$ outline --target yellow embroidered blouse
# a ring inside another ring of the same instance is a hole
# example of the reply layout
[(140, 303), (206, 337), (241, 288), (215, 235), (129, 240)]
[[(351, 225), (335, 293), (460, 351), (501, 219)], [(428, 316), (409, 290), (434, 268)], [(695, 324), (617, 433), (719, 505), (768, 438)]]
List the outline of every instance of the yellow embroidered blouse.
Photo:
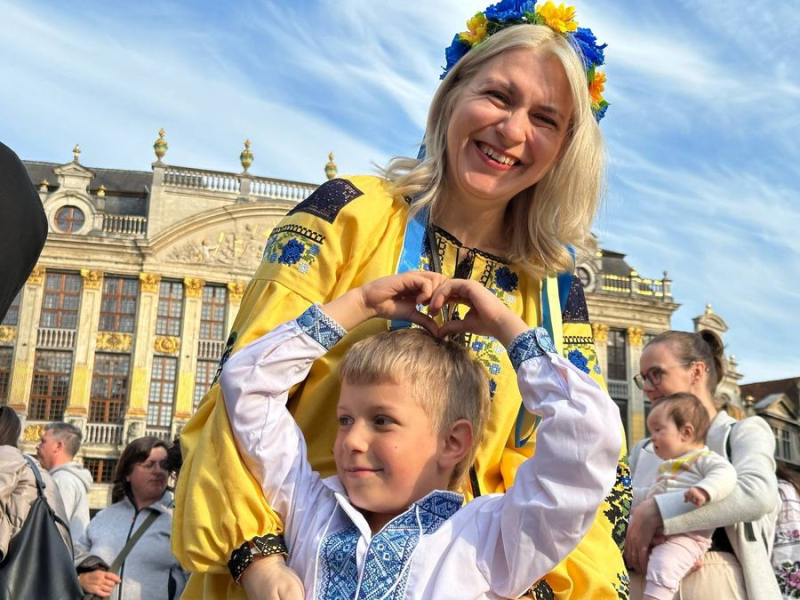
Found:
[[(234, 351), (280, 324), (298, 316), (313, 302), (325, 303), (354, 287), (396, 272), (408, 221), (408, 204), (401, 199), (393, 199), (387, 182), (374, 176), (331, 180), (291, 211), (270, 236), (261, 265), (246, 290), (227, 345)], [(178, 483), (171, 547), (185, 568), (193, 572), (185, 597), (210, 599), (245, 598), (243, 590), (233, 582), (226, 565), (232, 551), (253, 536), (281, 532), (281, 519), (268, 506), (259, 487), (239, 458), (218, 385), (214, 384), (181, 434), (184, 462)], [(562, 352), (602, 384), (581, 286), (575, 279), (566, 299), (559, 301), (555, 276), (548, 279), (549, 293), (543, 293), (541, 281), (526, 276), (496, 256), (474, 250), (460, 266), (458, 275), (478, 280), (532, 326), (540, 325), (550, 303), (554, 340)], [(552, 588), (557, 598), (627, 598), (627, 577), (618, 546), (623, 540), (631, 492), (625, 456), (621, 457), (618, 481), (586, 537), (571, 555), (548, 576), (541, 589)], [(492, 338), (471, 336), (465, 341), (488, 370), (493, 403), (489, 424), (477, 454), (472, 486), (478, 485), (479, 493), (502, 492), (511, 485), (518, 465), (535, 451), (535, 434), (520, 448), (514, 441), (532, 434), (532, 422), (516, 423), (521, 401), (514, 372), (503, 346)], [(360, 339), (388, 327), (385, 321), (373, 320), (353, 329), (334, 349), (315, 362), (306, 381), (294, 389), (288, 406), (305, 436), (311, 465), (325, 476), (335, 473), (332, 450), (336, 432), (337, 365), (347, 348)], [(454, 276), (460, 243), (441, 229), (435, 229), (435, 249), (426, 246), (418, 268), (430, 269), (430, 252), (437, 252), (443, 275)], [(463, 490), (471, 498), (473, 489)]]

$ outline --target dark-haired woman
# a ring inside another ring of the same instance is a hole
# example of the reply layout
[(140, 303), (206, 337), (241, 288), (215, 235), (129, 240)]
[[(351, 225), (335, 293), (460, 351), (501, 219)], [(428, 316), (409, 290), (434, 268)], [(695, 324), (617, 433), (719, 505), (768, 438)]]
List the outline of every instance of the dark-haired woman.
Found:
[(777, 580), (784, 599), (800, 597), (800, 474), (796, 468), (781, 460), (777, 460), (776, 472), (781, 500), (781, 505), (778, 513), (772, 558), (772, 562)]
[[(738, 422), (724, 411), (717, 410), (713, 395), (724, 373), (723, 348), (720, 338), (710, 330), (696, 333), (669, 331), (654, 337), (644, 349), (636, 382), (654, 405), (672, 393), (691, 392), (701, 400), (712, 422), (707, 437), (707, 447), (728, 459), (737, 471), (737, 485), (733, 492), (722, 501), (697, 508), (684, 502), (683, 493), (666, 494), (644, 500), (641, 492), (652, 484), (661, 463), (646, 440), (637, 444), (631, 452), (631, 466), (633, 473), (633, 506), (624, 555), (630, 568), (640, 573), (645, 571), (650, 547), (659, 528), (667, 535), (702, 529), (715, 529), (711, 549), (703, 559), (703, 565), (683, 580), (678, 596), (685, 600), (696, 600), (712, 598), (763, 600), (779, 599), (779, 591), (771, 570), (770, 555), (774, 527), (773, 512), (778, 503), (777, 483), (775, 477), (774, 438), (768, 424), (759, 417), (751, 417)], [(632, 576), (632, 598), (638, 599), (636, 587)]]
[[(21, 422), (13, 409), (3, 405), (0, 409), (0, 515), (0, 560), (5, 558), (11, 538), (19, 532), (27, 517), (32, 503), (37, 497), (37, 490), (35, 476), (21, 451), (16, 447), (21, 431)], [(66, 523), (67, 518), (56, 486), (48, 472), (33, 459), (45, 484), (45, 496), (49, 504)], [(67, 540), (68, 533), (62, 528), (62, 536)]]
[[(112, 505), (100, 512), (90, 523), (85, 533), (76, 545), (76, 558), (81, 586), (87, 592), (117, 600), (174, 600), (180, 597), (187, 577), (170, 550), (170, 536), (173, 506), (172, 493), (167, 490), (167, 459), (169, 446), (156, 437), (143, 437), (132, 441), (122, 453), (116, 471), (112, 493)], [(129, 553), (115, 575), (107, 570), (126, 545), (128, 541), (154, 512), (157, 516)]]

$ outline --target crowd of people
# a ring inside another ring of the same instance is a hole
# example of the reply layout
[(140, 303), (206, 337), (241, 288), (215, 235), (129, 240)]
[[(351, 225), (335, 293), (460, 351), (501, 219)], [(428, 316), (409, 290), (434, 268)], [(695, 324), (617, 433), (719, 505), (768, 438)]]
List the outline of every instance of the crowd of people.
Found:
[[(181, 435), (183, 463), (174, 496), (168, 486), (181, 449), (149, 436), (128, 442), (117, 465), (110, 505), (89, 519), (90, 474), (79, 463), (81, 430), (63, 422), (46, 426), (32, 466), (17, 447), (21, 426), (15, 411), (0, 406), (0, 559), (20, 535), (37, 494), (36, 474), (44, 481), (46, 500), (73, 555), (68, 567), (84, 594), (119, 600), (193, 598), (301, 599), (306, 598), (526, 598), (770, 599), (800, 595), (800, 511), (797, 472), (774, 460), (774, 436), (764, 420), (723, 411), (713, 395), (724, 373), (723, 346), (716, 334), (667, 331), (648, 341), (635, 380), (650, 400), (649, 436), (628, 450), (619, 413), (605, 390), (581, 284), (574, 274), (576, 257), (591, 248), (590, 229), (600, 201), (604, 158), (599, 122), (606, 112), (603, 44), (577, 23), (573, 9), (547, 2), (504, 0), (473, 17), (447, 50), (447, 67), (432, 102), (420, 157), (393, 159), (378, 176), (345, 177), (327, 182), (294, 208), (273, 231), (236, 317), (215, 382)], [(18, 203), (39, 201), (15, 156), (3, 146), (0, 193)], [(44, 241), (33, 235), (2, 283), (1, 303), (17, 292)], [(299, 253), (314, 256), (302, 270), (292, 258)]]

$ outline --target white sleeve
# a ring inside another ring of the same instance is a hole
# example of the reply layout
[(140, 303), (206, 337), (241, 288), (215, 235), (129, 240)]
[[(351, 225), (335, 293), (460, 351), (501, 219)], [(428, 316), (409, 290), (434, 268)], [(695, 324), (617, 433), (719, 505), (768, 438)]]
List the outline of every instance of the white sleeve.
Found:
[(698, 487), (706, 491), (709, 496), (709, 502), (716, 502), (726, 497), (736, 488), (737, 474), (735, 469), (731, 463), (721, 456), (713, 452), (702, 457), (697, 466), (701, 472), (702, 478), (694, 487)]
[(518, 381), (525, 408), (543, 419), (537, 431), (535, 454), (519, 467), (512, 487), (496, 503), (487, 503), (477, 516), (483, 542), (478, 550), (479, 564), (493, 591), (503, 597), (517, 597), (564, 559), (578, 544), (593, 523), (599, 506), (613, 486), (622, 443), (622, 425), (618, 408), (608, 395), (590, 378), (556, 353), (531, 351), (530, 346), (519, 362), (515, 361), (515, 345), (524, 336), (535, 336), (535, 344), (547, 351), (553, 347), (545, 331), (540, 328), (521, 334), (509, 347), (509, 353), (518, 372)]
[[(310, 505), (323, 487), (318, 474), (312, 470), (307, 458), (307, 448), (301, 431), (286, 408), (290, 388), (305, 379), (314, 361), (344, 335), (344, 330), (313, 306), (296, 320), (282, 325), (234, 353), (224, 365), (220, 378), (220, 383), (229, 419), (239, 450), (248, 469), (260, 484), (269, 505), (285, 520), (287, 538), (295, 534), (306, 505)], [(338, 330), (331, 336), (331, 325)]]

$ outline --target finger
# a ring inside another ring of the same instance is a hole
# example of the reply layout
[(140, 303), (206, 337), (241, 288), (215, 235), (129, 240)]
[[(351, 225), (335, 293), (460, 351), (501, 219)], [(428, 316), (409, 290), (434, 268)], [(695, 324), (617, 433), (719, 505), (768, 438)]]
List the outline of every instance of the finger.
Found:
[(438, 327), (438, 337), (445, 338), (448, 336), (465, 333), (473, 333), (473, 329), (470, 325), (470, 323), (465, 320), (449, 320)]
[(416, 310), (415, 310), (408, 316), (410, 321), (422, 327), (435, 337), (441, 337), (439, 325), (429, 316)]

